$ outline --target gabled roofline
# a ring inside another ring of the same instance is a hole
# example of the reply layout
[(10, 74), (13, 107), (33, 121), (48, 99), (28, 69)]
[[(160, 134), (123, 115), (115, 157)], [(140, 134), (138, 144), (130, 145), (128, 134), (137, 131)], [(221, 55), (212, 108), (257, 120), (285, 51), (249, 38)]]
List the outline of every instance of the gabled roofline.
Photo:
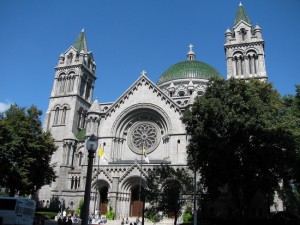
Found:
[(154, 83), (145, 75), (141, 75), (124, 93), (124, 94), (119, 97), (114, 104), (110, 107), (106, 113), (105, 118), (106, 118), (112, 114), (118, 107), (119, 105), (127, 99), (130, 93), (132, 93), (132, 91), (138, 87), (140, 82), (148, 82), (156, 91), (161, 97), (162, 99), (163, 100), (170, 103), (171, 107), (172, 107), (181, 114), (181, 110), (174, 101), (173, 99), (168, 96)]
[(243, 23), (248, 26), (251, 27), (252, 30), (253, 27), (251, 23), (250, 24), (243, 20), (240, 20), (234, 27), (233, 25), (233, 30), (234, 30), (242, 23)]

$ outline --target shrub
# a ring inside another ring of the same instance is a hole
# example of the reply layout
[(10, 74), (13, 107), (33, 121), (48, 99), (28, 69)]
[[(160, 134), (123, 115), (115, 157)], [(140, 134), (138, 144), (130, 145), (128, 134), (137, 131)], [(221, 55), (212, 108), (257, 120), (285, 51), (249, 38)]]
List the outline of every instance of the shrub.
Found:
[(114, 220), (114, 215), (115, 215), (113, 211), (110, 209), (111, 210), (107, 211), (106, 216), (108, 220)]

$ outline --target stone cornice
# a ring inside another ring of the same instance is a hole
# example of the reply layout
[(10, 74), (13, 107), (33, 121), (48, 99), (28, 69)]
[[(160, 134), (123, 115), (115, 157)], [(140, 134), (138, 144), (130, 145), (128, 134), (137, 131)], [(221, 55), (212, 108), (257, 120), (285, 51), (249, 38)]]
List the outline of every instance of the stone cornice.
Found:
[(233, 44), (226, 44), (223, 46), (227, 49), (234, 48), (246, 47), (251, 46), (256, 46), (263, 45), (264, 43), (264, 41), (261, 41), (257, 42), (252, 42), (248, 43), (250, 42), (245, 43)]

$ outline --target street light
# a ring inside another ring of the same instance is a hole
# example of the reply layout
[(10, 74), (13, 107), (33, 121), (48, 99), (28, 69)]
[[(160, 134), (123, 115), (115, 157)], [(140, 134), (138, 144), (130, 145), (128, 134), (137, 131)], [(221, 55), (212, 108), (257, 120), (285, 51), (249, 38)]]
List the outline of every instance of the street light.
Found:
[(88, 223), (89, 208), (90, 200), (91, 182), (92, 174), (92, 170), (94, 154), (96, 152), (98, 145), (98, 140), (97, 138), (93, 133), (88, 139), (86, 142), (86, 148), (88, 151), (88, 165), (87, 172), (85, 189), (84, 198), (84, 202), (82, 216), (82, 225), (87, 225)]

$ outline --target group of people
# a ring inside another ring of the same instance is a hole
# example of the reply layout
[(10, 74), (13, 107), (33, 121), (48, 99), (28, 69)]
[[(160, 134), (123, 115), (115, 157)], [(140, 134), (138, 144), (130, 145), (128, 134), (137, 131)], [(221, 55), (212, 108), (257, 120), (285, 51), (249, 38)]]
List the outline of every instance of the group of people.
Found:
[(57, 218), (58, 218), (57, 221), (58, 225), (72, 225), (74, 221), (76, 223), (80, 222), (80, 220), (78, 216), (76, 215), (73, 216), (70, 214), (67, 215), (66, 211), (61, 212), (63, 213), (60, 212), (58, 213)]
[(58, 218), (58, 225), (72, 225), (73, 223), (72, 219), (70, 218), (72, 217), (65, 217), (61, 218), (62, 217)]
[(98, 222), (98, 224), (106, 224), (107, 222), (107, 218), (106, 217), (102, 217)]
[(126, 221), (123, 217), (121, 224), (122, 225), (128, 224), (129, 222), (129, 225), (139, 225), (140, 221), (138, 217), (134, 223), (130, 222), (130, 224), (128, 218), (126, 218)]

